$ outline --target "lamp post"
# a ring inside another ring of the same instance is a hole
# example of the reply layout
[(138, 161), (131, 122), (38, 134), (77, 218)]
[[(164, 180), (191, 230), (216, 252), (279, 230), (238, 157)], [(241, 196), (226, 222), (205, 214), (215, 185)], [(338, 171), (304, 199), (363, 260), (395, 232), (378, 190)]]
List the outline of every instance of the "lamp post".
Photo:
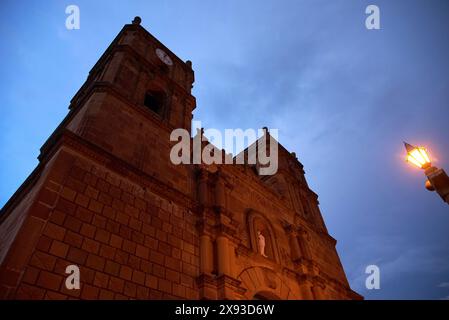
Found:
[(415, 147), (405, 142), (404, 143), (407, 152), (407, 156), (406, 161), (414, 165), (419, 168), (423, 169), (425, 174), (427, 177), (425, 184), (426, 189), (430, 191), (436, 191), (445, 202), (449, 204), (449, 178), (443, 169), (440, 169), (432, 166), (429, 156), (426, 149), (422, 147)]

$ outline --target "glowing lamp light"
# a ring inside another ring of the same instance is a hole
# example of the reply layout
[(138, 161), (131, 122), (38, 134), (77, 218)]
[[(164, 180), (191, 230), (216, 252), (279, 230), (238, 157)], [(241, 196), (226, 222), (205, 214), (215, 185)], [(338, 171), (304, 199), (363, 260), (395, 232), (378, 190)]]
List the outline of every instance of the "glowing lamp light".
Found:
[(426, 189), (430, 191), (436, 191), (441, 198), (449, 205), (449, 177), (444, 170), (432, 166), (429, 156), (426, 149), (422, 147), (416, 147), (404, 142), (405, 147), (407, 152), (407, 156), (406, 161), (411, 163), (419, 168), (424, 169), (424, 173), (427, 178), (425, 185)]
[(406, 161), (411, 163), (419, 168), (424, 169), (430, 168), (431, 166), (431, 162), (426, 149), (422, 147), (415, 147), (405, 142), (404, 143), (407, 152), (407, 156)]

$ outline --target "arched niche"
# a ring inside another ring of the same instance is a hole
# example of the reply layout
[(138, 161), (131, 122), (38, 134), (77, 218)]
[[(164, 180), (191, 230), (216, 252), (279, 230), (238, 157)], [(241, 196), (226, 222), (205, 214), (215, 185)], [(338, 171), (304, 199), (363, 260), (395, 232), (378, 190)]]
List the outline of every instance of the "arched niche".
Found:
[(268, 219), (262, 214), (253, 210), (249, 210), (247, 214), (247, 224), (249, 232), (251, 248), (253, 251), (262, 256), (262, 254), (260, 251), (259, 240), (259, 231), (265, 240), (265, 252), (266, 258), (275, 262), (279, 263), (279, 254), (277, 245), (276, 236), (272, 225)]

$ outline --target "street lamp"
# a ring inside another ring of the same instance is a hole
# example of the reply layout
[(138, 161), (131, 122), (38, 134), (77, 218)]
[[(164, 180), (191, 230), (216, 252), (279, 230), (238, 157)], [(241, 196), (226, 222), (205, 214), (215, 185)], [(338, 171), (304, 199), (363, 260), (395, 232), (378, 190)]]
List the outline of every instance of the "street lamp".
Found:
[(426, 149), (422, 147), (415, 147), (405, 142), (404, 143), (407, 152), (407, 156), (406, 161), (410, 163), (423, 170), (427, 178), (425, 185), (426, 189), (430, 191), (436, 191), (445, 202), (449, 204), (449, 178), (443, 169), (436, 168), (431, 165), (431, 161)]

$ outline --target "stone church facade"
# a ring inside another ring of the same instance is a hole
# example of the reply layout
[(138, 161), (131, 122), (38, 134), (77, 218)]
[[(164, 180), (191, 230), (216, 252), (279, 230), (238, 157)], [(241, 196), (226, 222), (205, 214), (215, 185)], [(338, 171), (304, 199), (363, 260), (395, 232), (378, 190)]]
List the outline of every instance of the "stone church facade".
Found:
[[(184, 128), (190, 132), (195, 99), (191, 94), (194, 78), (192, 64), (181, 60), (140, 25), (140, 18), (124, 27), (91, 70), (86, 81), (71, 101), (68, 114), (40, 150), (39, 164), (2, 209), (0, 217), (0, 299), (338, 299), (361, 299), (350, 288), (335, 248), (336, 241), (328, 234), (318, 206), (317, 195), (308, 187), (302, 166), (295, 155), (279, 145), (279, 169), (275, 175), (260, 176), (255, 165), (173, 165), (169, 158), (171, 147), (170, 134), (174, 128)], [(69, 290), (66, 286), (66, 267), (74, 264), (80, 268), (80, 289)]]

